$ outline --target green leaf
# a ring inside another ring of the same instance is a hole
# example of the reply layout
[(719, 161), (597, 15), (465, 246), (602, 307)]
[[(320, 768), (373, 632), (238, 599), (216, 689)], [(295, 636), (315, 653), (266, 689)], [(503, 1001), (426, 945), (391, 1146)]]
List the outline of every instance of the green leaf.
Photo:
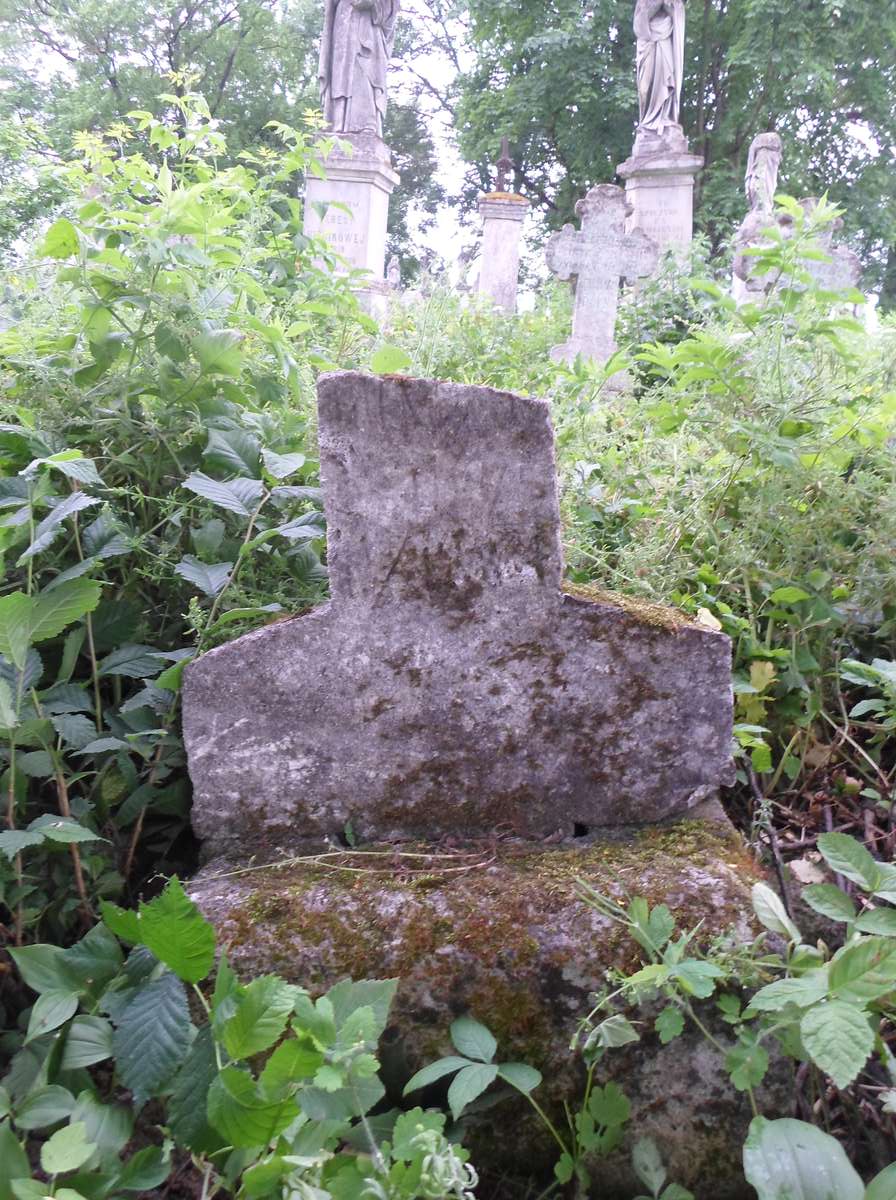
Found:
[(630, 1102), (620, 1087), (613, 1082), (609, 1082), (603, 1087), (595, 1087), (592, 1092), (589, 1103), (589, 1110), (596, 1123), (609, 1128), (618, 1128), (624, 1125), (630, 1118), (631, 1108)]
[(305, 455), (300, 453), (277, 454), (264, 449), (262, 456), (265, 468), (270, 475), (278, 480), (287, 478), (300, 470), (306, 461)]
[(40, 257), (48, 257), (56, 259), (66, 259), (79, 252), (79, 242), (77, 232), (71, 221), (66, 218), (61, 217), (52, 224), (39, 246), (37, 252)]
[(79, 1002), (77, 993), (69, 991), (51, 990), (42, 993), (32, 1008), (25, 1040), (26, 1044), (38, 1037), (57, 1029), (77, 1013)]
[(865, 1193), (864, 1200), (896, 1200), (896, 1163), (893, 1163), (878, 1174), (869, 1184)]
[(16, 949), (10, 948), (9, 952), (27, 986), (38, 993), (61, 990), (66, 991), (77, 990), (78, 982), (72, 971), (66, 966), (63, 948), (53, 945), (37, 944)]
[(818, 846), (829, 866), (833, 871), (860, 885), (868, 891), (873, 891), (879, 879), (880, 866), (865, 847), (854, 838), (844, 834), (834, 833), (826, 833), (819, 837)]
[(97, 1146), (96, 1156), (88, 1163), (88, 1168), (106, 1167), (117, 1170), (120, 1166), (119, 1156), (133, 1133), (134, 1117), (131, 1109), (121, 1104), (104, 1104), (92, 1091), (84, 1089), (79, 1095), (71, 1115), (72, 1122), (82, 1121), (85, 1125), (88, 1141)]
[(220, 1037), (229, 1055), (235, 1059), (247, 1058), (272, 1046), (284, 1032), (299, 990), (273, 974), (255, 979), (244, 989), (237, 1000), (234, 1014), (222, 1025)]
[(0, 853), (4, 854), (10, 862), (23, 850), (44, 843), (44, 837), (43, 833), (18, 830), (6, 830), (0, 833)]
[(80, 991), (97, 1001), (123, 965), (123, 955), (116, 939), (103, 925), (96, 925), (81, 940), (63, 952), (63, 960), (77, 979)]
[(16, 1200), (10, 1185), (13, 1180), (30, 1179), (31, 1171), (29, 1159), (12, 1130), (8, 1120), (3, 1120), (0, 1124), (0, 1200)]
[(98, 674), (100, 678), (116, 676), (137, 679), (141, 679), (157, 675), (162, 668), (162, 661), (154, 647), (136, 644), (127, 644), (114, 650), (99, 662)]
[(830, 965), (829, 986), (831, 994), (841, 999), (854, 1000), (864, 1003), (870, 1002), (896, 989), (896, 940), (873, 936), (864, 938), (860, 943), (847, 946), (836, 953)]
[(184, 1145), (195, 1153), (212, 1153), (221, 1146), (220, 1138), (208, 1122), (206, 1103), (209, 1090), (219, 1074), (212, 1029), (206, 1024), (199, 1031), (175, 1080), (167, 1106), (169, 1124), (172, 1134), (179, 1145)]
[(30, 1093), (16, 1110), (16, 1124), (18, 1128), (29, 1131), (48, 1127), (68, 1119), (72, 1115), (75, 1108), (75, 1098), (67, 1088), (56, 1085), (49, 1085)]
[(794, 1119), (768, 1120), (758, 1116), (752, 1122), (743, 1153), (744, 1170), (747, 1181), (757, 1190), (759, 1200), (822, 1200), (864, 1200), (864, 1187), (860, 1177), (850, 1164), (844, 1150), (836, 1140), (816, 1127)]
[(173, 328), (167, 325), (162, 324), (157, 326), (154, 335), (154, 341), (158, 351), (176, 363), (182, 363), (189, 357), (189, 350)]
[(774, 605), (790, 605), (802, 602), (811, 599), (811, 595), (802, 589), (794, 586), (786, 586), (778, 589), (771, 594), (770, 599)]
[(104, 923), (115, 936), (130, 944), (137, 944), (140, 940), (140, 921), (138, 913), (132, 910), (126, 910), (109, 902), (100, 902), (100, 911)]
[(832, 884), (818, 884), (805, 887), (802, 891), (802, 897), (813, 910), (832, 920), (840, 922), (853, 922), (856, 918), (856, 911), (855, 906), (849, 896), (839, 888)]
[(260, 474), (261, 464), (260, 446), (257, 438), (243, 429), (212, 429), (209, 433), (208, 442), (203, 454), (211, 466), (219, 468), (226, 472), (234, 472), (238, 475), (254, 479)]
[(208, 597), (214, 597), (225, 588), (230, 579), (234, 566), (232, 562), (209, 564), (204, 563), (193, 556), (187, 555), (174, 568), (175, 573), (196, 586)]
[(832, 1079), (839, 1089), (843, 1089), (853, 1082), (868, 1060), (874, 1045), (874, 1034), (867, 1014), (853, 1003), (841, 999), (815, 1005), (804, 1014), (800, 1023), (800, 1037), (813, 1062)]
[(754, 884), (751, 894), (753, 909), (761, 923), (768, 929), (785, 937), (790, 941), (799, 944), (802, 940), (800, 931), (788, 915), (783, 903), (777, 894), (767, 885), (761, 882)]
[(113, 1032), (111, 1024), (103, 1018), (89, 1015), (82, 1015), (74, 1018), (65, 1031), (65, 1041), (59, 1069), (68, 1071), (81, 1069), (113, 1057)]
[[(256, 505), (263, 492), (263, 486), (260, 481), (244, 479), (236, 479), (225, 483), (214, 479), (200, 472), (194, 472), (184, 480), (183, 486), (194, 493), (220, 507), (246, 517), (250, 517), (252, 510), (248, 505)], [(0, 652), (4, 651), (1, 641), (0, 643)]]
[(162, 893), (148, 904), (140, 903), (139, 914), (140, 942), (149, 948), (156, 957), (187, 983), (198, 983), (210, 973), (214, 965), (215, 939), (214, 929), (186, 894), (178, 878), (173, 875)]
[(200, 334), (193, 340), (193, 349), (203, 374), (220, 374), (236, 377), (240, 376), (243, 364), (243, 354), (240, 348), (242, 335), (235, 331), (223, 330), (217, 332)]
[(677, 1007), (671, 1005), (663, 1009), (656, 1019), (654, 1026), (662, 1044), (666, 1045), (684, 1032), (685, 1024), (683, 1015)]
[(40, 1159), (42, 1169), (51, 1176), (76, 1170), (87, 1162), (96, 1149), (95, 1145), (87, 1141), (85, 1123), (77, 1122), (57, 1131), (41, 1146)]
[(526, 1064), (513, 1062), (499, 1065), (498, 1076), (523, 1094), (528, 1094), (540, 1085), (543, 1078), (541, 1073), (536, 1069)]
[(458, 1056), (447, 1056), (426, 1066), (414, 1074), (405, 1086), (403, 1095), (407, 1096), (414, 1091), (419, 1090), (428, 1086), (449, 1074), (453, 1073), (471, 1064), (469, 1059)]
[(250, 1148), (267, 1145), (297, 1117), (296, 1101), (291, 1098), (272, 1101), (260, 1095), (252, 1077), (248, 1072), (233, 1066), (227, 1066), (219, 1073), (208, 1093), (208, 1114), (210, 1122), (227, 1143), (237, 1148)]
[(326, 999), (332, 1007), (333, 1019), (338, 1032), (343, 1033), (350, 1018), (361, 1009), (371, 1010), (373, 1017), (373, 1026), (370, 1036), (374, 1041), (382, 1034), (388, 1022), (389, 1014), (398, 983), (397, 979), (354, 981), (347, 979), (339, 982), (327, 992)]
[(38, 832), (52, 841), (63, 844), (81, 843), (92, 841), (105, 841), (98, 834), (69, 817), (59, 817), (49, 814), (45, 814), (31, 823), (29, 831)]
[(292, 1084), (313, 1078), (324, 1062), (324, 1055), (304, 1038), (292, 1037), (282, 1043), (270, 1056), (260, 1076), (259, 1083), (265, 1095), (271, 1098), (279, 1098)]
[(725, 1064), (734, 1087), (742, 1092), (759, 1086), (764, 1078), (769, 1066), (769, 1056), (753, 1034), (743, 1033), (735, 1045), (726, 1057)]
[(497, 1041), (486, 1027), (471, 1017), (466, 1016), (457, 1019), (453, 1022), (450, 1029), (452, 1042), (460, 1054), (478, 1062), (490, 1063), (494, 1057), (497, 1047)]
[(113, 1185), (115, 1190), (134, 1191), (150, 1191), (160, 1186), (168, 1178), (170, 1171), (170, 1142), (163, 1147), (147, 1146), (131, 1155), (118, 1174)]
[(454, 1120), (458, 1120), (464, 1109), (486, 1090), (497, 1079), (499, 1069), (497, 1065), (484, 1063), (476, 1063), (465, 1067), (456, 1075), (449, 1088), (447, 1100)]
[(86, 508), (101, 503), (97, 497), (93, 497), (82, 491), (75, 491), (55, 505), (51, 511), (36, 527), (32, 541), (27, 548), (18, 558), (17, 565), (22, 565), (37, 554), (48, 548), (62, 530), (64, 522), (67, 518)]
[(96, 581), (80, 578), (69, 581), (50, 592), (30, 597), (21, 592), (14, 592), (0, 598), (0, 652), (14, 663), (20, 670), (24, 668), (29, 645), (54, 637), (69, 625), (97, 607), (100, 597), (100, 586)]
[(723, 972), (716, 964), (700, 960), (686, 959), (670, 971), (670, 977), (676, 979), (684, 992), (699, 998), (707, 998), (712, 995), (715, 987), (715, 980), (722, 977)]
[(133, 1092), (138, 1103), (158, 1093), (181, 1067), (189, 1047), (193, 1031), (183, 985), (173, 974), (167, 972), (159, 978), (141, 987), (118, 1016), (113, 1043), (120, 1081)]
[(405, 371), (411, 366), (412, 361), (409, 355), (399, 347), (392, 345), (388, 345), (379, 349), (373, 356), (371, 360), (371, 369), (373, 373), (381, 375), (393, 374)]
[(864, 933), (875, 934), (883, 936), (896, 937), (896, 909), (890, 908), (879, 908), (872, 910), (868, 910), (859, 917), (856, 923), (856, 929)]
[(658, 1149), (652, 1138), (647, 1137), (636, 1139), (632, 1151), (632, 1164), (636, 1174), (641, 1182), (652, 1192), (654, 1196), (658, 1197), (665, 1181), (667, 1174)]
[(760, 989), (752, 998), (749, 1005), (750, 1010), (771, 1012), (780, 1011), (789, 1003), (802, 1008), (807, 1008), (823, 999), (827, 995), (828, 987), (827, 970), (817, 970), (798, 977), (781, 979)]

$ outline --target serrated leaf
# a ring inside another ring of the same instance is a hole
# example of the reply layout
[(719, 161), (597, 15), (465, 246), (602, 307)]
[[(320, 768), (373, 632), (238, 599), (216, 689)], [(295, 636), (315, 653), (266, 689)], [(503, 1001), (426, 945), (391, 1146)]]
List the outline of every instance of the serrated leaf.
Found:
[(222, 374), (234, 377), (240, 377), (243, 363), (243, 354), (239, 347), (243, 337), (235, 331), (223, 330), (199, 335), (193, 340), (193, 351), (198, 360), (203, 374)]
[(832, 920), (842, 922), (853, 922), (857, 915), (854, 903), (841, 889), (832, 884), (818, 884), (805, 887), (802, 892), (802, 897), (813, 910)]
[[(183, 486), (194, 493), (220, 507), (246, 517), (252, 515), (248, 504), (261, 498), (263, 486), (260, 481), (248, 480), (233, 480), (225, 483), (214, 479), (200, 472), (194, 472), (184, 480)], [(245, 487), (235, 486), (239, 484), (254, 484), (250, 494)], [(0, 652), (4, 648), (0, 645)]]
[(192, 1030), (186, 996), (182, 983), (169, 971), (159, 978), (141, 987), (118, 1016), (113, 1041), (118, 1074), (122, 1084), (133, 1092), (138, 1103), (158, 1093), (182, 1066), (190, 1045)]
[(800, 1023), (800, 1037), (813, 1062), (833, 1080), (837, 1087), (843, 1089), (853, 1082), (868, 1060), (874, 1045), (874, 1034), (867, 1015), (852, 1003), (840, 999), (816, 1005), (804, 1014)]
[(207, 1024), (200, 1029), (176, 1078), (167, 1105), (168, 1123), (177, 1142), (196, 1153), (210, 1153), (220, 1147), (221, 1139), (209, 1124), (206, 1107), (208, 1093), (218, 1073), (218, 1067), (212, 1030)]
[(0, 853), (4, 854), (7, 859), (11, 861), (24, 850), (44, 843), (44, 833), (18, 830), (8, 830), (0, 832)]
[(57, 715), (51, 718), (53, 726), (65, 745), (71, 749), (77, 750), (81, 749), (95, 739), (97, 730), (95, 722), (82, 713), (70, 713)]
[(32, 598), (19, 591), (0, 597), (0, 652), (19, 669), (24, 669), (30, 644), (53, 638), (69, 625), (95, 609), (100, 600), (100, 585), (95, 581), (82, 578), (68, 582), (49, 593), (42, 593)]
[(374, 1019), (374, 1036), (378, 1037), (386, 1027), (391, 1007), (398, 984), (397, 979), (355, 981), (347, 979), (339, 982), (327, 992), (326, 999), (332, 1009), (333, 1018), (337, 1031), (343, 1031), (347, 1021), (358, 1009), (368, 1009), (372, 1011)]
[(127, 910), (108, 902), (101, 902), (100, 909), (103, 921), (110, 931), (117, 937), (131, 944), (137, 944), (140, 939), (140, 923), (138, 914), (132, 910)]
[(264, 976), (254, 980), (244, 989), (238, 999), (232, 1016), (222, 1025), (220, 1035), (228, 1054), (234, 1059), (245, 1059), (272, 1046), (284, 1032), (299, 990), (276, 976)]
[(102, 560), (128, 553), (131, 548), (131, 539), (109, 512), (103, 512), (95, 521), (85, 528), (82, 534), (85, 554)]
[(783, 936), (798, 945), (802, 940), (800, 931), (788, 915), (783, 903), (777, 894), (767, 885), (761, 882), (753, 885), (751, 896), (753, 909), (761, 923), (768, 929)]
[(858, 1001), (862, 1003), (870, 1002), (896, 989), (896, 940), (883, 937), (870, 936), (863, 939), (860, 943), (849, 945), (837, 952), (830, 964), (829, 985), (831, 994), (842, 999)]
[(759, 1116), (752, 1121), (743, 1153), (744, 1170), (747, 1181), (757, 1190), (759, 1200), (831, 1200), (864, 1200), (864, 1186), (859, 1176), (849, 1162), (841, 1145), (832, 1137), (814, 1126), (792, 1119), (769, 1121)]
[(819, 970), (797, 977), (781, 979), (760, 989), (751, 999), (749, 1008), (756, 1011), (779, 1011), (789, 1003), (806, 1009), (826, 996), (828, 989), (827, 970)]
[(119, 676), (128, 678), (141, 679), (157, 675), (161, 670), (162, 662), (155, 648), (149, 646), (136, 644), (126, 644), (113, 651), (99, 663), (98, 673), (99, 677)]
[(212, 1125), (228, 1144), (238, 1148), (249, 1148), (267, 1145), (297, 1117), (297, 1107), (293, 1098), (272, 1101), (261, 1096), (252, 1077), (248, 1072), (229, 1065), (219, 1073), (208, 1092), (208, 1116)]
[(207, 564), (192, 556), (188, 555), (174, 567), (175, 573), (199, 588), (207, 597), (214, 597), (225, 588), (230, 579), (233, 570), (234, 564), (230, 562)]
[(51, 225), (40, 244), (37, 251), (40, 257), (50, 257), (56, 259), (65, 259), (78, 253), (79, 243), (77, 232), (71, 221), (64, 217), (60, 217)]
[(819, 836), (818, 847), (832, 870), (871, 891), (876, 887), (879, 874), (879, 865), (866, 848), (854, 838), (844, 834), (834, 833), (826, 833)]
[(497, 1049), (497, 1041), (486, 1027), (471, 1017), (460, 1017), (453, 1022), (450, 1029), (452, 1042), (460, 1054), (478, 1062), (491, 1063)]
[(147, 904), (141, 903), (139, 910), (140, 941), (181, 979), (189, 983), (198, 983), (208, 975), (214, 965), (215, 933), (213, 928), (186, 894), (178, 878), (174, 875), (159, 896)]
[(278, 1098), (286, 1088), (297, 1082), (313, 1078), (324, 1062), (324, 1055), (311, 1044), (309, 1040), (292, 1037), (283, 1042), (270, 1056), (260, 1076), (259, 1083), (265, 1095), (271, 1098)]
[(81, 491), (75, 491), (59, 502), (37, 526), (32, 540), (28, 547), (18, 558), (17, 564), (22, 565), (37, 554), (48, 548), (62, 530), (63, 524), (67, 518), (84, 509), (99, 503), (99, 499)]
[(54, 816), (50, 814), (44, 814), (29, 825), (29, 831), (41, 833), (44, 837), (60, 844), (68, 844), (92, 841), (105, 841), (98, 834), (69, 817)]
[(42, 1169), (51, 1176), (76, 1170), (87, 1162), (97, 1148), (86, 1139), (86, 1125), (82, 1122), (76, 1122), (59, 1130), (48, 1139), (41, 1148), (40, 1159)]
[(236, 429), (221, 430), (212, 428), (209, 433), (208, 442), (203, 455), (212, 467), (217, 467), (227, 472), (235, 472), (239, 475), (251, 478), (257, 478), (260, 472), (261, 460), (260, 445), (256, 437), (244, 430)]
[(655, 1020), (654, 1028), (658, 1035), (662, 1044), (666, 1045), (680, 1035), (684, 1030), (685, 1024), (683, 1015), (677, 1007), (671, 1005), (663, 1009)]
[(725, 1064), (735, 1088), (742, 1092), (759, 1086), (765, 1077), (769, 1064), (769, 1057), (763, 1046), (750, 1035), (744, 1033), (726, 1057)]
[(96, 1001), (123, 966), (123, 955), (117, 940), (107, 928), (101, 924), (95, 926), (79, 941), (63, 951), (62, 959), (65, 966), (77, 980), (80, 993)]
[(631, 1107), (630, 1102), (620, 1087), (613, 1082), (609, 1082), (603, 1087), (595, 1087), (591, 1095), (589, 1103), (589, 1110), (596, 1123), (609, 1128), (620, 1127), (630, 1119)]

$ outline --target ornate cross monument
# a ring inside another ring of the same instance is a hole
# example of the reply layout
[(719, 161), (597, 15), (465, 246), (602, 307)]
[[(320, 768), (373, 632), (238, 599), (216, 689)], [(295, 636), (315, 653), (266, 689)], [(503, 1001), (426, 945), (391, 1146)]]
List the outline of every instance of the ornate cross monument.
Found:
[(195, 790), (193, 822), (208, 854), (263, 854), (325, 837), (337, 842), (349, 822), (361, 841), (452, 835), (471, 838), (504, 828), (522, 837), (652, 822), (689, 811), (732, 778), (730, 639), (658, 606), (639, 607), (565, 594), (553, 438), (548, 403), (479, 387), (342, 373), (322, 378), (318, 393), (321, 469), (327, 519), (331, 602), (306, 615), (274, 624), (207, 653), (186, 671), (183, 728)]
[(510, 154), (508, 137), (503, 137), (501, 145), (501, 153), (497, 163), (496, 190), (481, 196), (479, 204), (479, 213), (483, 220), (483, 231), (478, 291), (480, 295), (489, 299), (493, 304), (510, 312), (516, 311), (519, 271), (521, 234), (529, 203), (522, 195), (506, 190), (515, 165)]
[(554, 349), (551, 357), (572, 362), (579, 354), (600, 362), (606, 362), (617, 349), (614, 336), (620, 284), (622, 279), (632, 280), (649, 274), (655, 269), (659, 251), (653, 241), (638, 229), (626, 234), (627, 202), (622, 189), (614, 185), (596, 185), (576, 206), (576, 213), (581, 219), (581, 228), (578, 232), (569, 224), (547, 242), (547, 263), (550, 270), (562, 280), (575, 280), (575, 295), (572, 338)]
[(634, 21), (637, 44), (637, 81), (639, 101), (639, 121), (632, 156), (617, 168), (619, 176), (624, 180), (631, 209), (628, 228), (641, 230), (653, 239), (662, 250), (688, 248), (693, 236), (693, 193), (695, 176), (703, 164), (703, 158), (690, 154), (680, 120), (685, 54), (685, 0), (637, 0)]
[(387, 74), (399, 8), (399, 0), (326, 0), (319, 63), (319, 82), (323, 112), (330, 130), (341, 142), (326, 158), (324, 180), (310, 175), (306, 185), (304, 228), (306, 235), (321, 234), (346, 261), (346, 270), (368, 271), (368, 282), (361, 290), (373, 295), (383, 292), (389, 197), (400, 179), (391, 167), (391, 154), (382, 137), (387, 100)]

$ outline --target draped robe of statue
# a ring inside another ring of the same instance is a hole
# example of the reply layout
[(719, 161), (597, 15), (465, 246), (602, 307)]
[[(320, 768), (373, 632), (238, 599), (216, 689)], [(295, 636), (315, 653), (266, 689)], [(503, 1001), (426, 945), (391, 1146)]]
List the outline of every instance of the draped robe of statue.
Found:
[(637, 77), (640, 117), (638, 130), (663, 137), (669, 128), (680, 128), (680, 102), (684, 68), (685, 12), (683, 0), (638, 0), (634, 20), (634, 28), (637, 39)]
[(319, 66), (319, 79), (324, 116), (330, 128), (337, 133), (361, 133), (382, 136), (387, 97), (387, 72), (392, 50), (399, 0), (326, 0)]
[(774, 199), (777, 189), (778, 176), (783, 150), (783, 144), (779, 134), (771, 132), (758, 135), (751, 143), (745, 180), (745, 189), (751, 212), (771, 213), (774, 209)]

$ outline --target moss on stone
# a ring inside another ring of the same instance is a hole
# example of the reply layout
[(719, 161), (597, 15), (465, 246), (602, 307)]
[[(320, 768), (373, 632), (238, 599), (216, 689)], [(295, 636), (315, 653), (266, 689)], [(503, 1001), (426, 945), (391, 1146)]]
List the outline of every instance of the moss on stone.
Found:
[(673, 632), (685, 627), (701, 627), (699, 623), (690, 618), (681, 610), (637, 597), (628, 596), (617, 592), (605, 589), (593, 584), (586, 585), (574, 584), (565, 580), (561, 587), (564, 593), (578, 599), (613, 606), (645, 624)]

